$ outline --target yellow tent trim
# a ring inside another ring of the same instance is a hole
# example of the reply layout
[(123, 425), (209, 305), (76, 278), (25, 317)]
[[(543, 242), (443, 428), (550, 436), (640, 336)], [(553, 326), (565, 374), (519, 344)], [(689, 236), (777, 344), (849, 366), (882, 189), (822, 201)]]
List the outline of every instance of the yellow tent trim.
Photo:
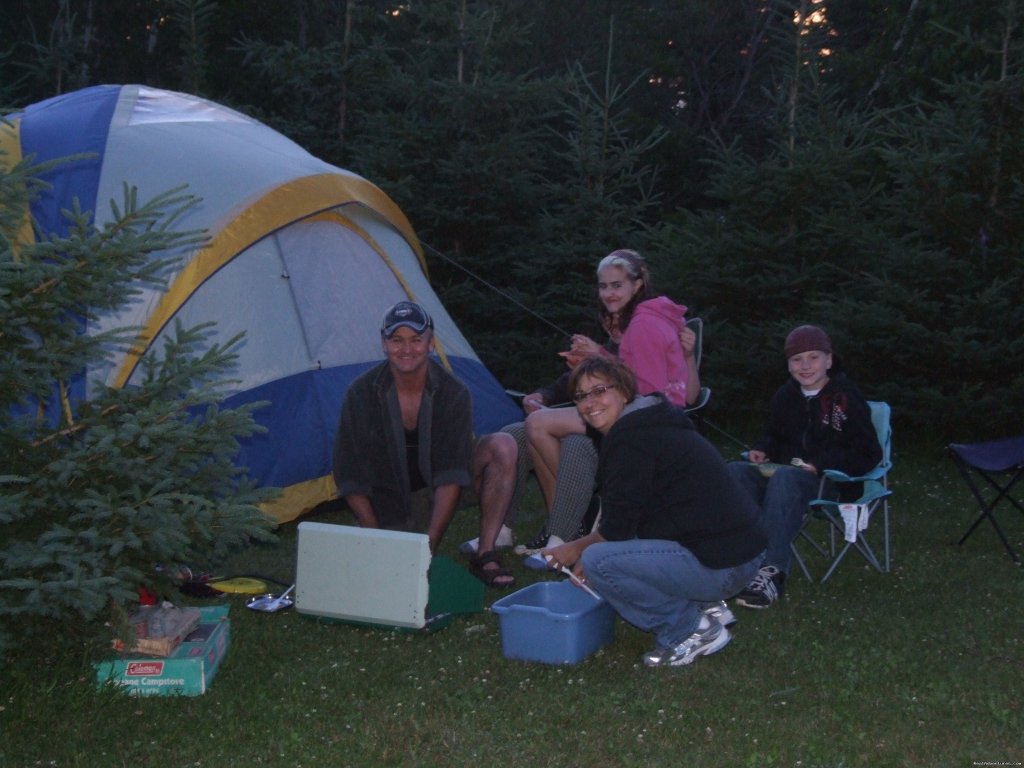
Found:
[[(139, 335), (138, 342), (127, 355), (113, 382), (114, 387), (124, 387), (146, 350), (160, 331), (201, 284), (238, 254), (269, 234), (294, 222), (309, 217), (310, 206), (323, 211), (345, 204), (360, 203), (381, 215), (407, 240), (425, 270), (425, 260), (418, 240), (404, 214), (380, 189), (365, 179), (339, 174), (319, 174), (286, 183), (264, 195), (235, 218), (187, 263), (161, 298)], [(374, 244), (375, 249), (380, 253), (380, 247)]]
[(291, 485), (283, 489), (281, 495), (274, 499), (261, 505), (261, 510), (269, 517), (281, 524), (294, 520), (304, 513), (310, 511), (320, 503), (335, 498), (337, 491), (335, 483), (332, 475), (326, 475)]
[(8, 172), (20, 162), (22, 158), (20, 143), (20, 120), (12, 122), (6, 122), (0, 121), (0, 163)]
[[(23, 160), (20, 143), (20, 120), (12, 122), (0, 122), (0, 166), (9, 172)], [(35, 242), (35, 238), (32, 226), (30, 211), (26, 208), (12, 247), (16, 258), (22, 247)]]
[[(0, 122), (0, 167), (9, 172), (23, 160), (20, 144), (20, 120), (12, 122)], [(21, 248), (35, 242), (30, 210), (26, 207), (12, 246), (14, 257), (17, 261)], [(65, 381), (59, 380), (59, 398), (66, 423), (70, 425), (74, 423), (73, 415), (67, 388)], [(44, 406), (41, 401), (37, 408), (41, 420)]]

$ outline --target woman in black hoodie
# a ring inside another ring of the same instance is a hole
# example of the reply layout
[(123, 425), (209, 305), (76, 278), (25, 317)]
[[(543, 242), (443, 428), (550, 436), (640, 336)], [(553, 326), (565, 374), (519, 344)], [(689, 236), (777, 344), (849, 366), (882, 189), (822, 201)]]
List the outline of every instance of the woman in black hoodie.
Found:
[(576, 576), (606, 599), (627, 622), (656, 635), (656, 649), (643, 655), (647, 666), (684, 665), (723, 648), (730, 640), (731, 611), (720, 601), (735, 594), (757, 571), (767, 542), (756, 504), (731, 477), (720, 453), (697, 432), (685, 412), (658, 394), (637, 398), (635, 376), (620, 360), (590, 356), (573, 371), (570, 383), (577, 409), (589, 428), (601, 434), (598, 476), (601, 510), (597, 529), (580, 539), (543, 551), (552, 567), (572, 566)]

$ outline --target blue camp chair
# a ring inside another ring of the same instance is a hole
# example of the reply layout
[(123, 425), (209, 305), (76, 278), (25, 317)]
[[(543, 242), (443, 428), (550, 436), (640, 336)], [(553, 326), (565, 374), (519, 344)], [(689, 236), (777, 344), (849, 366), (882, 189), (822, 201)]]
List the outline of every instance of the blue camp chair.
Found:
[[(1024, 508), (1019, 500), (1010, 495), (1013, 488), (1024, 475), (1024, 435), (990, 442), (966, 444), (954, 443), (948, 446), (950, 455), (980, 506), (981, 512), (959, 541), (961, 546), (985, 519), (989, 520), (1007, 551), (1016, 564), (1021, 565), (1021, 557), (1009, 542), (993, 514), (997, 505), (1004, 499), (1024, 514)], [(995, 492), (987, 498), (979, 481), (983, 481)]]
[[(874, 569), (881, 573), (889, 572), (891, 564), (890, 514), (888, 500), (892, 493), (888, 486), (888, 473), (891, 468), (891, 441), (890, 406), (883, 402), (869, 401), (872, 421), (882, 450), (882, 458), (876, 467), (863, 476), (853, 477), (837, 470), (827, 469), (823, 471), (818, 497), (811, 501), (797, 540), (802, 539), (808, 542), (816, 552), (831, 562), (820, 582), (826, 582), (851, 549), (856, 549)], [(867, 538), (869, 520), (880, 507), (883, 515), (883, 532), (884, 560), (880, 562)], [(863, 495), (848, 504), (837, 500), (838, 488), (847, 483), (863, 483)], [(808, 529), (818, 521), (827, 523), (827, 545), (823, 545)], [(793, 557), (808, 580), (813, 580), (806, 564), (797, 549), (795, 540), (792, 546)], [(848, 529), (847, 518), (852, 516), (858, 518)], [(832, 492), (826, 496), (830, 480)]]

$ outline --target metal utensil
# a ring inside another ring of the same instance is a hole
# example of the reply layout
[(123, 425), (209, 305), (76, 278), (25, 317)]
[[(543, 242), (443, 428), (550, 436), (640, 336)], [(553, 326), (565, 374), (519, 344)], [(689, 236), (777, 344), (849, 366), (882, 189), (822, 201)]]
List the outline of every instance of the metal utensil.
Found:
[(600, 595), (576, 576), (570, 569), (563, 565), (562, 567), (562, 571), (567, 574), (571, 581), (584, 590), (594, 598), (599, 601), (603, 599)]
[[(563, 564), (560, 564), (557, 569), (566, 574), (572, 582), (584, 590), (597, 600), (603, 600), (603, 598), (590, 587), (582, 581), (574, 574), (570, 568)], [(549, 553), (543, 556), (550, 563), (552, 557)]]
[(284, 592), (279, 595), (268, 594), (251, 598), (247, 603), (247, 607), (253, 610), (264, 612), (275, 612), (289, 608), (294, 604), (294, 600), (288, 596), (296, 586), (293, 584)]

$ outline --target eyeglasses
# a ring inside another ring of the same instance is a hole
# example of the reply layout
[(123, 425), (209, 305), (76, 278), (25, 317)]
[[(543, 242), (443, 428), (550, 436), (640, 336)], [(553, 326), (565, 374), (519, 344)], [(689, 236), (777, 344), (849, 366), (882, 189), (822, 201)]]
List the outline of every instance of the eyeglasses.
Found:
[(598, 385), (586, 392), (578, 391), (573, 395), (573, 400), (578, 404), (582, 404), (594, 396), (599, 397), (603, 396), (608, 390), (616, 388), (614, 384), (610, 384), (606, 385)]

